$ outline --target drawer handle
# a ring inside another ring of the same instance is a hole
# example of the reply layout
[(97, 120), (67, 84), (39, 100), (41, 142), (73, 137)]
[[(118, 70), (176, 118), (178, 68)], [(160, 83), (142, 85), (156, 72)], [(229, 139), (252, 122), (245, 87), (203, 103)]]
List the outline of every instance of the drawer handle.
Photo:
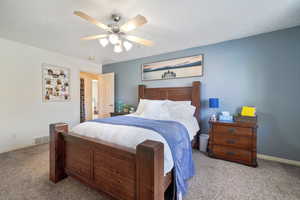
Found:
[(227, 130), (231, 133), (235, 133), (236, 129), (234, 128), (230, 128)]
[(226, 154), (231, 156), (235, 155), (235, 152), (227, 152)]
[(234, 140), (227, 140), (226, 142), (229, 144), (235, 144), (237, 142)]

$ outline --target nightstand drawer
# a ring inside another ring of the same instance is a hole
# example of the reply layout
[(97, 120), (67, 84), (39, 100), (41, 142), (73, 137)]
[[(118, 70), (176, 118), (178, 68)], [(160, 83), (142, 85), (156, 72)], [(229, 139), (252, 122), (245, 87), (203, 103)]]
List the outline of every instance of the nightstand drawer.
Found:
[(218, 133), (216, 132), (213, 137), (213, 142), (214, 144), (223, 145), (240, 148), (247, 150), (251, 150), (252, 146), (252, 142), (251, 138), (247, 137), (248, 136), (243, 136), (226, 133)]
[(215, 132), (222, 133), (227, 133), (233, 135), (239, 135), (248, 136), (252, 136), (253, 132), (252, 134), (252, 129), (250, 128), (239, 127), (231, 126), (227, 126), (217, 125), (213, 127), (213, 131)]
[(213, 150), (212, 148), (213, 156), (215, 156), (215, 157), (227, 160), (241, 162), (247, 164), (251, 164), (251, 152), (249, 151), (224, 146), (220, 145), (213, 145)]

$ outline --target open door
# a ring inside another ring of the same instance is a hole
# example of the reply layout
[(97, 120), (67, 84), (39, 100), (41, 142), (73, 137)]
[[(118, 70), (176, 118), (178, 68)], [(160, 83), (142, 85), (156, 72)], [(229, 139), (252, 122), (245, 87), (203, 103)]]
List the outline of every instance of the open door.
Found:
[(115, 98), (114, 89), (115, 83), (114, 85), (115, 78), (115, 74), (113, 73), (107, 73), (99, 75), (98, 76), (98, 87), (99, 91), (98, 95), (99, 95), (98, 99), (99, 105), (99, 118), (101, 118), (110, 117), (110, 113), (113, 112), (114, 112), (114, 106)]

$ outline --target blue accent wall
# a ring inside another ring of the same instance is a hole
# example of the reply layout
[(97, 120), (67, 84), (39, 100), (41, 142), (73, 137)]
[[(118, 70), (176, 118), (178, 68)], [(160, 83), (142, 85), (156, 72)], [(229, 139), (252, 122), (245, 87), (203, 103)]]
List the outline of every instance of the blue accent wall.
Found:
[[(208, 127), (207, 120), (212, 111), (208, 107), (208, 99), (211, 97), (217, 97), (220, 101), (220, 106), (219, 111), (229, 111), (235, 114), (243, 105), (256, 106), (259, 120), (258, 139), (258, 153), (294, 160), (300, 161), (300, 45), (300, 26), (294, 28), (253, 36), (246, 38), (200, 47), (123, 62), (106, 65), (102, 68), (104, 72), (116, 72), (116, 100), (120, 99), (129, 104), (137, 104), (137, 85), (144, 84), (150, 87), (177, 86), (189, 86), (193, 81), (202, 81), (201, 93), (202, 109), (201, 115), (202, 117), (202, 131), (207, 133)], [(191, 78), (156, 81), (141, 81), (141, 64), (174, 58), (195, 55), (204, 53), (204, 76)]]

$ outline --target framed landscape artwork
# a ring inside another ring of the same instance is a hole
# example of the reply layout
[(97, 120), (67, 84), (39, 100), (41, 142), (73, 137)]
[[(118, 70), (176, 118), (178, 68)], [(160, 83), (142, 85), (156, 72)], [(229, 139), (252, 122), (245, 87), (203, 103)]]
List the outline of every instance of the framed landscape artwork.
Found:
[(42, 67), (43, 88), (43, 101), (46, 102), (69, 101), (70, 99), (70, 70), (66, 68), (51, 65), (47, 64), (43, 64)]
[(203, 74), (203, 56), (202, 54), (200, 55), (192, 56), (188, 57), (180, 58), (169, 60), (156, 62), (142, 65), (142, 79), (143, 81), (150, 80), (162, 80), (167, 79), (182, 78), (189, 77), (202, 76)]

